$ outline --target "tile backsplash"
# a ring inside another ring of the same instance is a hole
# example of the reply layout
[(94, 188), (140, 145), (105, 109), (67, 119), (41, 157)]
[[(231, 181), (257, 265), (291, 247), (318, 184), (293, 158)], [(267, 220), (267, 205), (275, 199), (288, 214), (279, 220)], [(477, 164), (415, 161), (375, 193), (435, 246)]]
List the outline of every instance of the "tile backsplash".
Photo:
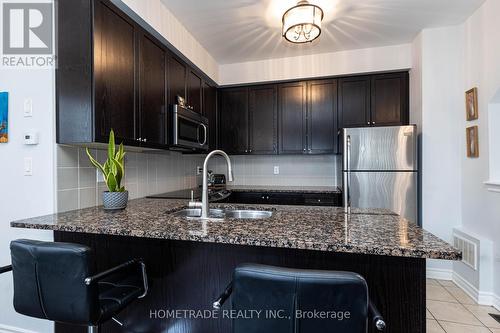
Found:
[[(243, 185), (308, 186), (341, 186), (341, 156), (337, 155), (315, 155), (303, 156), (299, 155), (267, 156), (231, 156), (233, 169), (234, 181), (232, 185)], [(226, 173), (226, 164), (223, 158), (218, 158), (209, 164), (209, 168), (216, 173)], [(279, 166), (279, 174), (275, 176), (274, 171), (275, 166)]]
[[(202, 165), (204, 156), (198, 155), (184, 155), (174, 152), (150, 152), (146, 153), (128, 152), (125, 159), (126, 174), (123, 183), (129, 192), (130, 199), (144, 197), (149, 195), (189, 188), (197, 186), (201, 181), (196, 174), (196, 167)], [(89, 161), (84, 148), (58, 145), (57, 150), (57, 208), (59, 212), (90, 207), (102, 204), (102, 198), (101, 193), (107, 188), (102, 178)], [(101, 162), (105, 161), (107, 152), (103, 150), (92, 149), (91, 153)]]
[[(234, 178), (232, 185), (319, 186), (337, 186), (341, 184), (341, 157), (336, 155), (318, 155), (316, 156), (231, 156)], [(123, 183), (129, 192), (130, 199), (140, 198), (149, 195), (195, 187), (201, 183), (201, 176), (196, 176), (196, 168), (203, 165), (205, 155), (185, 155), (175, 152), (127, 152), (125, 160), (126, 175)], [(103, 204), (101, 193), (106, 190), (106, 186), (102, 178), (89, 161), (84, 148), (78, 147), (58, 145), (57, 150), (57, 206), (59, 212), (90, 207)], [(217, 173), (226, 173), (226, 164), (223, 158), (216, 156), (209, 162), (209, 169)], [(101, 162), (105, 161), (107, 152), (103, 150), (92, 149), (91, 153)], [(279, 166), (279, 175), (274, 175), (274, 166)]]

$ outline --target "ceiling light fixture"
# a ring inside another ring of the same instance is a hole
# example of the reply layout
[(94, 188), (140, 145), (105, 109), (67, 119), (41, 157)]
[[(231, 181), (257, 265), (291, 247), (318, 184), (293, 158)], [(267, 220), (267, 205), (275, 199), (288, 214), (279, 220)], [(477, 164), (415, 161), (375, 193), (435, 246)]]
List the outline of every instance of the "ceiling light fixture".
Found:
[(311, 4), (307, 1), (299, 1), (297, 5), (287, 10), (282, 17), (282, 26), (283, 24), (282, 36), (291, 43), (302, 43), (311, 42), (317, 38), (318, 38), (321, 33), (321, 23), (323, 19), (323, 10), (318, 6)]

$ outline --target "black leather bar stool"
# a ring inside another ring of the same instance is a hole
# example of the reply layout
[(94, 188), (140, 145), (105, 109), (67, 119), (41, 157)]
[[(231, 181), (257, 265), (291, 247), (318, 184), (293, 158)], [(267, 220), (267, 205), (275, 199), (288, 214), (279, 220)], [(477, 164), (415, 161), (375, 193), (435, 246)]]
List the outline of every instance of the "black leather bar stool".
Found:
[(88, 332), (98, 333), (99, 325), (110, 319), (114, 319), (117, 323), (122, 324), (113, 317), (135, 300), (146, 296), (148, 287), (145, 263), (139, 259), (131, 260), (116, 267), (94, 275), (91, 269), (91, 249), (83, 245), (67, 243), (45, 242), (30, 240), (18, 240), (10, 242), (12, 265), (0, 268), (0, 274), (9, 271), (13, 271), (14, 297), (13, 301), (16, 312), (27, 316), (75, 325), (83, 325), (88, 327)]
[[(367, 333), (369, 325), (373, 325), (376, 330), (381, 331), (385, 330), (385, 322), (373, 303), (369, 299), (367, 283), (363, 277), (355, 273), (349, 272), (292, 269), (254, 264), (243, 264), (236, 268), (233, 275), (233, 280), (220, 297), (214, 302), (213, 307), (219, 309), (232, 293), (233, 333), (260, 333), (264, 332), (283, 333), (329, 333), (333, 332), (350, 333)], [(261, 311), (260, 313), (249, 311)]]

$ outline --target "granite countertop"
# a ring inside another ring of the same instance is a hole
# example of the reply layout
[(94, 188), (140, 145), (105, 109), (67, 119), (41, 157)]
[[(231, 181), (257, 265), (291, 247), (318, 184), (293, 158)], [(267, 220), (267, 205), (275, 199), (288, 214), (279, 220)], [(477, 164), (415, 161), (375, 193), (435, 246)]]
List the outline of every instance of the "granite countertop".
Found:
[(264, 186), (258, 185), (226, 185), (227, 189), (236, 192), (272, 192), (289, 193), (287, 192), (296, 193), (326, 193), (324, 194), (333, 193), (340, 193), (342, 192), (340, 188), (336, 186), (280, 186), (268, 185)]
[(334, 207), (286, 206), (225, 204), (212, 204), (210, 208), (236, 208), (273, 210), (273, 217), (261, 220), (247, 220), (231, 219), (224, 221), (203, 221), (189, 220), (171, 214), (186, 207), (186, 200), (152, 199), (138, 199), (130, 201), (127, 209), (116, 212), (108, 212), (99, 207), (90, 208), (12, 222), (11, 227), (62, 231), (179, 240), (258, 246), (277, 247), (388, 256), (461, 260), (461, 253), (447, 243), (403, 218), (386, 210), (376, 209), (353, 209), (353, 215), (344, 215), (342, 208)]

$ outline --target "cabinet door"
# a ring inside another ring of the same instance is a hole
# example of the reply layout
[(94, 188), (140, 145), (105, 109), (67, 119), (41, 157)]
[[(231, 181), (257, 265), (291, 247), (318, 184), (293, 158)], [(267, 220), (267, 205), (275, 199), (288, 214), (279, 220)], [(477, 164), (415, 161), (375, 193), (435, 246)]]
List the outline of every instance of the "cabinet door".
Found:
[(217, 89), (204, 82), (203, 87), (203, 105), (202, 109), (203, 111), (203, 115), (208, 118), (209, 124), (209, 149), (213, 150), (217, 149), (217, 135), (218, 131), (217, 116)]
[(187, 85), (188, 83), (187, 92), (187, 101), (188, 105), (192, 106), (194, 111), (201, 114), (202, 112), (202, 102), (201, 104), (202, 96), (202, 80), (198, 74), (192, 70), (190, 70), (188, 76)]
[(408, 124), (408, 73), (395, 73), (393, 74), (386, 74), (376, 75), (372, 77), (371, 90), (371, 120), (373, 126), (378, 126), (404, 125)]
[(283, 154), (289, 154), (306, 153), (306, 149), (307, 145), (306, 140), (306, 85), (303, 81), (296, 83), (290, 83), (279, 85), (278, 91), (279, 101), (279, 109), (280, 125), (279, 130), (280, 134), (279, 147), (279, 152)]
[(187, 98), (186, 89), (186, 74), (187, 70), (186, 65), (174, 56), (170, 56), (168, 64), (168, 83), (169, 95), (168, 100), (170, 105), (176, 104), (176, 96), (180, 96), (186, 99)]
[(135, 70), (135, 49), (136, 33), (134, 24), (127, 18), (116, 12), (101, 1), (96, 1), (94, 37), (95, 104), (96, 142), (106, 142), (110, 129), (113, 129), (118, 142), (122, 141), (127, 144), (137, 144), (136, 137)]
[(337, 80), (323, 80), (321, 81), (314, 81), (308, 82), (308, 132), (307, 136), (308, 140), (308, 152), (322, 154), (337, 152), (337, 139), (336, 126), (337, 104)]
[(258, 154), (277, 154), (277, 90), (276, 85), (267, 86), (249, 87), (249, 105), (250, 127), (249, 129), (250, 141), (249, 153)]
[(147, 35), (143, 34), (140, 40), (140, 49), (139, 58), (140, 70), (139, 74), (140, 90), (140, 113), (141, 125), (140, 136), (146, 144), (165, 144), (165, 119), (164, 112), (166, 95), (165, 76), (165, 53), (162, 47)]
[(220, 91), (219, 128), (219, 147), (228, 153), (237, 154), (243, 154), (248, 153), (248, 129), (249, 125), (248, 108), (248, 88), (234, 88), (232, 89), (225, 89)]
[(345, 78), (339, 80), (339, 102), (338, 106), (339, 118), (339, 128), (350, 127), (359, 127), (371, 125), (370, 112), (370, 77), (365, 76)]

